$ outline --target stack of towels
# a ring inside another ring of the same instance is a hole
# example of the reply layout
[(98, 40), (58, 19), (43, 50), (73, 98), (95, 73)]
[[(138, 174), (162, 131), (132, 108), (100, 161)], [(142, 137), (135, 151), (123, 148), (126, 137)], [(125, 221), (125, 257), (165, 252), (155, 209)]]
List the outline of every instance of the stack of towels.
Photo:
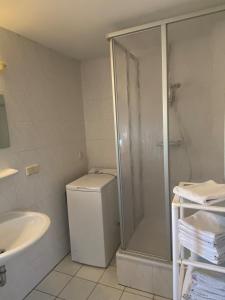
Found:
[(174, 194), (175, 194), (185, 199), (204, 205), (209, 205), (217, 203), (225, 200), (225, 184), (219, 184), (212, 180), (211, 180), (201, 183), (188, 184), (179, 186), (175, 186), (173, 190)]
[(181, 245), (198, 255), (211, 262), (215, 264), (221, 264), (225, 262), (225, 217), (217, 214), (205, 211), (199, 211), (194, 214), (188, 217), (179, 220), (178, 222), (179, 238)]
[(225, 300), (225, 274), (221, 273), (214, 272), (206, 270), (194, 269), (188, 269), (186, 273), (184, 284), (183, 288), (182, 299), (189, 300)]

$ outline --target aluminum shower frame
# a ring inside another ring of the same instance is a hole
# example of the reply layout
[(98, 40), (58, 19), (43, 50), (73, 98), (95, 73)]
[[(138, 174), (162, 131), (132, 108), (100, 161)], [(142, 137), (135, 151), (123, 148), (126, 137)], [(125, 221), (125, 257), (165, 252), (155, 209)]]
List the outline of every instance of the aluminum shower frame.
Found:
[[(118, 172), (118, 180), (119, 202), (120, 212), (121, 234), (121, 245), (122, 249), (126, 246), (123, 238), (124, 234), (124, 226), (123, 217), (125, 213), (123, 210), (122, 200), (120, 160), (119, 137), (118, 126), (117, 128), (118, 121), (118, 117), (116, 108), (117, 106), (116, 78), (115, 73), (115, 62), (113, 54), (114, 52), (114, 38), (144, 31), (153, 28), (161, 28), (161, 46), (162, 68), (162, 94), (163, 116), (163, 142), (164, 146), (163, 148), (164, 170), (164, 197), (166, 213), (167, 231), (167, 238), (170, 245), (170, 258), (164, 261), (171, 263), (172, 257), (172, 249), (171, 226), (171, 208), (170, 193), (169, 186), (170, 188), (169, 173), (169, 133), (168, 110), (168, 68), (167, 45), (167, 26), (170, 24), (182, 21), (225, 11), (225, 5), (220, 6), (218, 6), (179, 16), (145, 24), (114, 32), (107, 35), (107, 38), (110, 43), (110, 50), (111, 72), (113, 93), (114, 113), (115, 134), (116, 148), (116, 153)], [(150, 255), (149, 255), (149, 258), (158, 259)], [(140, 252), (140, 256), (144, 255)], [(159, 261), (163, 261), (160, 257)]]

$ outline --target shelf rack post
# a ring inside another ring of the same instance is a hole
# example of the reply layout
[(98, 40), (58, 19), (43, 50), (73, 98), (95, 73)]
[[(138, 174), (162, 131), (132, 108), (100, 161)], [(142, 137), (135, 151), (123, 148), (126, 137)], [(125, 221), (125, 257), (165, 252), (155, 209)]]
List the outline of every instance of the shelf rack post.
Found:
[(172, 234), (173, 250), (172, 248), (173, 256), (173, 300), (180, 300), (179, 297), (179, 262), (178, 264), (179, 256), (179, 250), (178, 231), (178, 207), (173, 205), (172, 206)]

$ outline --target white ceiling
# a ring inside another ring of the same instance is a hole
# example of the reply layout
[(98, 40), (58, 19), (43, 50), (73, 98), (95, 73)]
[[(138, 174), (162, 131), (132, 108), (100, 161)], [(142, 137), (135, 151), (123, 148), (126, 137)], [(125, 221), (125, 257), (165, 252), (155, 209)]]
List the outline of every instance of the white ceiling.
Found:
[(107, 53), (107, 43), (105, 39), (105, 35), (110, 32), (120, 29), (145, 23), (161, 18), (169, 17), (188, 12), (221, 4), (225, 4), (225, 0), (0, 0), (0, 26), (6, 28), (58, 51), (66, 55), (79, 59), (84, 59), (96, 57)]

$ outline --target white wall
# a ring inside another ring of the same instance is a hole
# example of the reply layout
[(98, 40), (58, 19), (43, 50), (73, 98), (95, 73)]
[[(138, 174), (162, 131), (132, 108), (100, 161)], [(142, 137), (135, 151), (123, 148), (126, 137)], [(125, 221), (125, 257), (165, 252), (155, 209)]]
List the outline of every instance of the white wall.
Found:
[(84, 105), (86, 140), (88, 159), (88, 163), (89, 167), (105, 167), (116, 168), (115, 150), (113, 116), (113, 106), (111, 82), (110, 67), (110, 61), (108, 57), (97, 59), (84, 61), (82, 64), (82, 89)]
[[(74, 60), (66, 58), (50, 50), (8, 31), (0, 29), (0, 58), (6, 61), (8, 65), (7, 69), (0, 75), (0, 90), (5, 94), (5, 98), (9, 124), (11, 144), (10, 148), (0, 150), (0, 168), (11, 167), (18, 169), (18, 174), (0, 181), (0, 212), (11, 210), (20, 209), (40, 211), (48, 214), (51, 219), (51, 226), (45, 237), (34, 246), (7, 264), (7, 285), (0, 288), (0, 300), (21, 300), (41, 279), (69, 250), (65, 192), (65, 184), (80, 176), (87, 170), (85, 155), (85, 137), (81, 91), (80, 64)], [(25, 166), (33, 163), (40, 163), (40, 173), (29, 177), (25, 177)], [(83, 159), (79, 159), (79, 150), (84, 154)]]

